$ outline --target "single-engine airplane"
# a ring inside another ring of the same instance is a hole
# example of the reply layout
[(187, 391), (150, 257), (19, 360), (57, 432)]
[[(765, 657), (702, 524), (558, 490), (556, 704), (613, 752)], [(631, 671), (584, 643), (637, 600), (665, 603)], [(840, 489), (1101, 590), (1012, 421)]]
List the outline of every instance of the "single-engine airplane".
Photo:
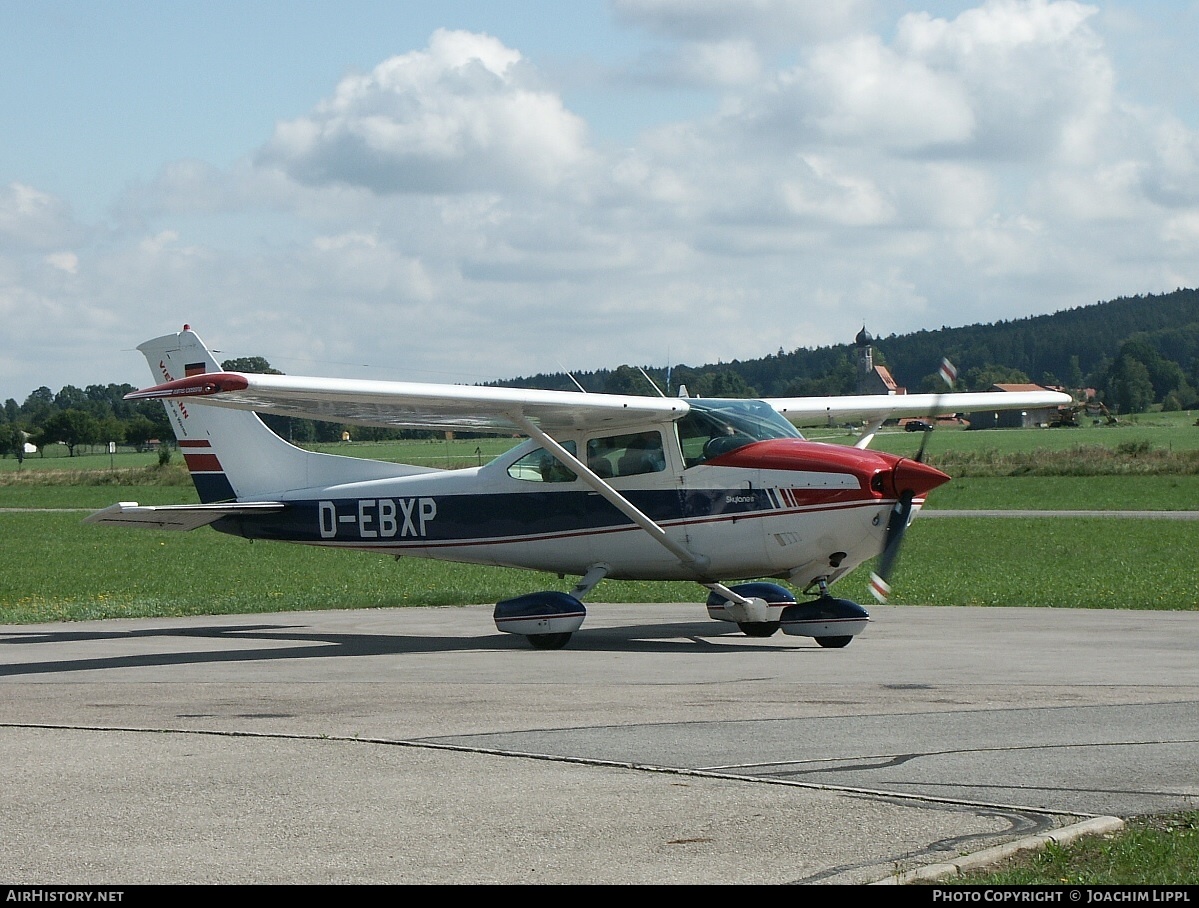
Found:
[[(1066, 405), (1070, 396), (1050, 391), (880, 395), (750, 400), (653, 397), (225, 372), (189, 325), (141, 345), (156, 383), (125, 398), (163, 401), (201, 503), (152, 507), (124, 501), (85, 517), (89, 523), (183, 530), (207, 526), (237, 536), (536, 570), (580, 578), (570, 592), (536, 592), (497, 603), (493, 616), (498, 630), (523, 635), (538, 649), (562, 648), (585, 619), (584, 597), (604, 578), (692, 580), (707, 588), (707, 614), (758, 638), (782, 632), (811, 637), (825, 647), (845, 647), (870, 619), (858, 603), (830, 596), (829, 587), (859, 565), (879, 555), (871, 588), (882, 602), (902, 536), (930, 491), (950, 477), (915, 459), (867, 449), (886, 418)], [(283, 441), (258, 418), (259, 412), (362, 425), (519, 434), (527, 440), (483, 466), (446, 470), (307, 451)], [(806, 441), (793, 422), (866, 420), (859, 443), (853, 446)]]

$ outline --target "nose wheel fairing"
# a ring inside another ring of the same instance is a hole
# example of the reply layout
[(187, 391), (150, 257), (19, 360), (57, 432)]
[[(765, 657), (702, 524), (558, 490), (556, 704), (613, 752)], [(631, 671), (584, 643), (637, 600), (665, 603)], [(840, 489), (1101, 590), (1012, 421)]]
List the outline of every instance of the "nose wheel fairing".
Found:
[(766, 637), (781, 629), (787, 635), (812, 637), (826, 646), (841, 647), (864, 630), (870, 619), (869, 612), (855, 601), (831, 597), (825, 592), (815, 600), (799, 603), (791, 591), (777, 584), (761, 582), (731, 586), (732, 591), (741, 596), (765, 602), (769, 606), (771, 613), (767, 620), (747, 621), (739, 620), (734, 605), (717, 592), (711, 593), (706, 604), (709, 616), (716, 620), (736, 622), (743, 632), (752, 637)]
[(823, 595), (815, 600), (787, 607), (780, 617), (781, 628), (786, 635), (811, 636), (817, 640), (851, 638), (864, 630), (870, 619), (868, 611), (859, 604), (850, 600)]

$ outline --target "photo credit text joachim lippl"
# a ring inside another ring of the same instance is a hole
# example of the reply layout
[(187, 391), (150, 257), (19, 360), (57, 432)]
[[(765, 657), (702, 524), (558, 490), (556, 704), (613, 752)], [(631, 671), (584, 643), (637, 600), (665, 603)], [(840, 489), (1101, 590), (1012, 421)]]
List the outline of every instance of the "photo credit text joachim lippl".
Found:
[[(1190, 886), (1174, 887), (1151, 887), (1063, 886), (1041, 888), (963, 887), (933, 888), (930, 893), (931, 903), (938, 904), (988, 903), (995, 904), (1009, 904), (1032, 903), (1085, 905), (1097, 903), (1140, 903), (1185, 904), (1192, 902), (1191, 895), (1195, 893), (1195, 888)], [(1199, 897), (1194, 902), (1199, 904)]]

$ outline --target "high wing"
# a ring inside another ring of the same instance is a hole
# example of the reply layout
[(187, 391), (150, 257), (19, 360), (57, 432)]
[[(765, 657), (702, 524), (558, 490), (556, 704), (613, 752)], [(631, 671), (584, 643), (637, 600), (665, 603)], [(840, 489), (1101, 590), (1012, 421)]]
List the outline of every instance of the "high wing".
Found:
[(203, 403), (238, 409), (359, 425), (525, 434), (524, 420), (530, 420), (550, 432), (622, 428), (676, 420), (691, 410), (685, 399), (539, 390), (221, 372), (198, 374), (128, 394), (126, 400), (203, 398)]
[[(687, 399), (523, 389), (220, 372), (197, 374), (127, 394), (128, 400), (204, 398), (201, 402), (223, 407), (359, 425), (526, 434), (526, 419), (550, 433), (624, 428), (677, 420), (691, 411)], [(927, 416), (976, 411), (1021, 409), (1067, 405), (1072, 401), (1068, 394), (1045, 390), (1013, 392), (964, 392), (939, 394), (869, 395), (764, 399), (767, 404), (796, 425), (857, 419), (880, 422), (890, 417)]]
[(945, 415), (955, 413), (1052, 407), (1068, 405), (1073, 401), (1068, 394), (1047, 390), (1009, 392), (963, 392), (923, 394), (837, 396), (767, 399), (767, 403), (793, 423), (810, 425), (826, 418), (831, 421), (850, 419), (879, 420), (887, 418)]

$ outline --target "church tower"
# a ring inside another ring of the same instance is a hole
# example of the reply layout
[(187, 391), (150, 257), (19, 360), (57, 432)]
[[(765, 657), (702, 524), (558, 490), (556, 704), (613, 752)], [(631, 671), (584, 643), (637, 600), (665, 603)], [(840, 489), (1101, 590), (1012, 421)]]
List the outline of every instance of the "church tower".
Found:
[(857, 394), (863, 394), (876, 393), (874, 374), (872, 345), (873, 338), (864, 325), (856, 336), (854, 344), (856, 359), (857, 385)]
[(906, 394), (906, 389), (897, 386), (888, 369), (884, 366), (875, 366), (873, 362), (873, 338), (864, 325), (855, 338), (854, 345), (858, 380), (857, 394)]

